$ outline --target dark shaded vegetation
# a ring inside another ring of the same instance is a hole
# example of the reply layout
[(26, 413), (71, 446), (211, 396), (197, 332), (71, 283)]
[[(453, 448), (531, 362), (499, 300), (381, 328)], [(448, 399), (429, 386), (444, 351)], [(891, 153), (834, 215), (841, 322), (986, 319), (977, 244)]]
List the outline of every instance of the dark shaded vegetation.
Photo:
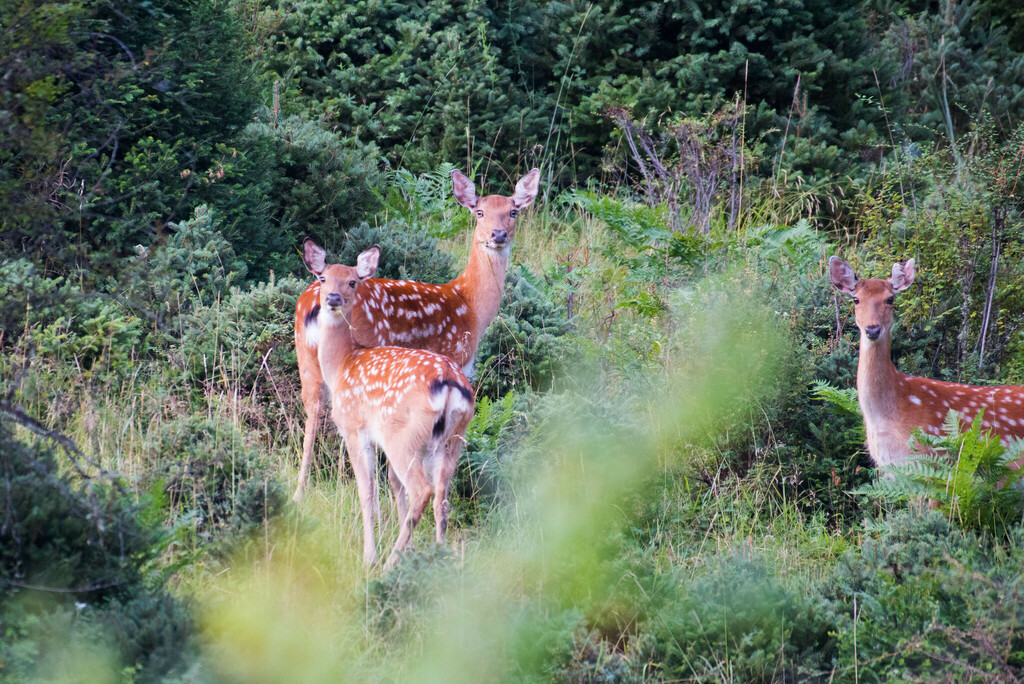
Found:
[[(952, 2), (408, 2), (15, 0), (0, 5), (0, 680), (53, 680), (77, 671), (133, 681), (292, 677), (318, 682), (342, 663), (353, 678), (405, 680), (436, 675), (581, 681), (1012, 681), (1024, 676), (1020, 640), (1023, 527), (1018, 491), (1004, 488), (1006, 453), (975, 431), (950, 431), (935, 447), (967, 456), (881, 480), (869, 460), (854, 397), (857, 348), (850, 308), (829, 287), (823, 260), (838, 251), (864, 275), (883, 276), (894, 262), (914, 256), (922, 274), (899, 299), (892, 356), (902, 372), (974, 384), (1024, 383), (1024, 124), (1024, 14), (1008, 0)], [(302, 436), (292, 325), (296, 299), (308, 283), (297, 246), (309, 234), (343, 264), (373, 243), (383, 248), (379, 276), (445, 282), (464, 266), (472, 216), (451, 197), (450, 170), (468, 170), (482, 194), (505, 191), (531, 166), (543, 169), (542, 196), (521, 218), (500, 310), (476, 357), (477, 410), (453, 487), (450, 547), (426, 543), (387, 574), (350, 572), (358, 526), (333, 424), (320, 430), (310, 502), (287, 505)], [(283, 605), (233, 622), (237, 603), (260, 605), (271, 594)], [(460, 660), (445, 659), (438, 643), (460, 644)], [(921, 494), (940, 501), (941, 511), (919, 511)], [(279, 583), (278, 562), (300, 581)]]

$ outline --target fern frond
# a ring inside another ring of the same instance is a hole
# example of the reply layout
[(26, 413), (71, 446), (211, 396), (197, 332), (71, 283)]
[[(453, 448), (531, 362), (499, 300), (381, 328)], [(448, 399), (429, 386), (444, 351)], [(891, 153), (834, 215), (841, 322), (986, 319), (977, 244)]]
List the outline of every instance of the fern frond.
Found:
[(862, 415), (858, 401), (856, 388), (842, 389), (833, 386), (827, 382), (815, 382), (812, 387), (812, 393), (815, 398), (825, 401), (842, 413), (860, 418)]

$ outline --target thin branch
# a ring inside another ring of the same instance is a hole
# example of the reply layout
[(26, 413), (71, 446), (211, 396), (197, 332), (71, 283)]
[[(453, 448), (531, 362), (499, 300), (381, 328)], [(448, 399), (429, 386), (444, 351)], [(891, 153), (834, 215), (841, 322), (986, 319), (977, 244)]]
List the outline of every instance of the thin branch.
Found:
[(10, 586), (26, 589), (53, 593), (74, 594), (91, 592), (118, 586), (123, 585), (124, 581), (116, 581), (99, 584), (87, 585), (83, 587), (69, 588), (52, 587), (18, 582), (10, 579), (2, 578), (2, 581)]
[(106, 38), (118, 44), (129, 58), (131, 62), (133, 71), (137, 69), (137, 67), (134, 56), (130, 49), (121, 40), (110, 34), (99, 32), (83, 32), (76, 35), (86, 35), (96, 37)]

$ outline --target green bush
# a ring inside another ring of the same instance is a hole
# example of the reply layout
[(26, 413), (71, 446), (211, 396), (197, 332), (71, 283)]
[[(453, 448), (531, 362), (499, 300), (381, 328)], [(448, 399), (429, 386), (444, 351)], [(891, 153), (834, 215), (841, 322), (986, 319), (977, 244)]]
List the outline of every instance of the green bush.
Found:
[(229, 542), (259, 526), (282, 510), (285, 499), (283, 485), (278, 482), (266, 458), (248, 444), (244, 435), (232, 424), (222, 419), (196, 415), (184, 415), (160, 426), (149, 436), (147, 450), (148, 470), (140, 484), (146, 490), (160, 488), (164, 492), (158, 503), (167, 508), (162, 512), (171, 526), (182, 520), (192, 526), (201, 540), (209, 542)]
[(452, 256), (440, 250), (436, 239), (428, 236), (424, 231), (409, 228), (401, 222), (391, 222), (378, 226), (371, 226), (364, 222), (348, 231), (340, 248), (335, 263), (354, 265), (359, 254), (375, 244), (382, 248), (376, 277), (396, 279), (407, 279), (431, 283), (446, 283), (458, 276)]
[(448, 583), (452, 574), (460, 571), (455, 565), (451, 552), (441, 545), (432, 544), (423, 549), (406, 553), (397, 565), (379, 579), (368, 582), (367, 619), (381, 635), (401, 642), (415, 626), (417, 616), (442, 599), (439, 583)]
[(121, 486), (105, 478), (77, 485), (61, 471), (55, 454), (43, 444), (24, 444), (13, 437), (11, 424), (6, 418), (0, 422), (0, 462), (4, 483), (0, 490), (0, 509), (3, 513), (3, 523), (0, 527), (0, 577), (3, 581), (0, 596), (6, 599), (23, 592), (18, 585), (38, 585), (58, 591), (71, 589), (70, 596), (80, 596), (92, 600), (127, 594), (141, 582), (140, 565), (151, 558), (155, 532), (139, 524)]
[(172, 349), (171, 360), (182, 369), (194, 388), (209, 393), (216, 391), (237, 392), (256, 398), (263, 404), (279, 404), (280, 399), (289, 400), (297, 380), (295, 376), (294, 321), (296, 300), (308, 284), (290, 276), (241, 288), (233, 287), (219, 296), (193, 305), (189, 314), (182, 319), (180, 340)]
[(816, 672), (816, 665), (827, 658), (828, 626), (809, 595), (788, 589), (770, 573), (761, 560), (744, 553), (735, 553), (720, 560), (707, 576), (684, 583), (675, 599), (665, 605), (649, 622), (653, 637), (654, 660), (667, 678), (681, 678), (692, 681), (720, 681), (734, 678), (750, 682), (790, 681)]
[(150, 248), (140, 246), (136, 248), (136, 257), (127, 260), (121, 279), (122, 283), (111, 288), (144, 316), (152, 321), (157, 330), (165, 331), (177, 327), (179, 315), (188, 311), (194, 306), (208, 305), (227, 295), (231, 284), (237, 280), (244, 279), (247, 269), (245, 263), (237, 256), (231, 244), (222, 234), (214, 213), (205, 204), (195, 209), (192, 218), (179, 224), (171, 224), (174, 232), (164, 244)]
[(77, 187), (62, 189), (64, 227), (78, 246), (86, 239), (93, 263), (102, 263), (103, 257), (124, 257), (135, 244), (151, 245), (167, 222), (179, 221), (232, 177), (236, 156), (231, 140), (247, 124), (255, 105), (255, 83), (246, 51), (249, 41), (236, 16), (226, 5), (208, 0), (130, 4), (90, 0), (87, 15), (75, 28), (76, 48), (86, 58), (62, 74), (67, 94), (55, 102), (50, 115), (62, 124), (67, 154), (73, 159), (68, 174)]
[(568, 336), (569, 326), (564, 316), (547, 297), (542, 289), (543, 285), (524, 268), (509, 270), (498, 315), (488, 328), (479, 345), (476, 357), (475, 383), (478, 396), (486, 396), (495, 400), (511, 391), (522, 391), (527, 388), (539, 391), (550, 389), (561, 369), (569, 364), (573, 353)]
[(119, 377), (134, 366), (137, 358), (150, 352), (147, 323), (127, 307), (105, 293), (84, 292), (80, 283), (64, 276), (48, 277), (42, 274), (42, 269), (25, 259), (16, 259), (0, 264), (0, 295), (4, 304), (0, 307), (0, 320), (4, 325), (3, 345), (19, 344), (29, 356), (37, 355), (45, 360), (76, 365), (88, 377)]
[(513, 70), (524, 54), (518, 48), (524, 20), (534, 15), (533, 5), (519, 5), (511, 14), (483, 4), (463, 0), (453, 3), (379, 3), (360, 0), (339, 11), (337, 5), (321, 0), (279, 0), (272, 5), (279, 24), (268, 46), (266, 65), (273, 73), (284, 75), (288, 106), (308, 109), (338, 122), (346, 134), (379, 144), (393, 166), (422, 171), (435, 167), (438, 158), (453, 163), (467, 158), (468, 144), (478, 157), (509, 158), (518, 148), (523, 127), (527, 127), (531, 146), (548, 118), (526, 96)]
[(500, 400), (492, 402), (487, 396), (477, 396), (474, 413), (465, 435), (466, 441), (456, 474), (452, 481), (450, 497), (453, 501), (452, 523), (462, 525), (471, 523), (482, 513), (486, 513), (486, 502), (503, 480), (505, 465), (502, 457), (507, 454), (517, 426), (515, 411), (515, 395), (511, 391)]
[(836, 650), (836, 677), (859, 676), (860, 680), (963, 681), (982, 675), (997, 680), (1019, 678), (1024, 671), (1024, 640), (1013, 626), (1024, 617), (1021, 600), (1024, 584), (1021, 574), (1021, 527), (1014, 530), (1009, 546), (996, 546), (951, 526), (944, 516), (936, 511), (902, 510), (866, 526), (869, 533), (858, 550), (845, 552), (819, 591), (834, 626), (833, 643)]
[[(295, 249), (305, 234), (330, 243), (338, 239), (343, 232), (342, 227), (358, 221), (376, 202), (376, 189), (383, 179), (377, 168), (377, 153), (373, 146), (345, 138), (324, 124), (295, 115), (284, 117), (266, 108), (260, 108), (254, 121), (243, 130), (239, 141), (246, 149), (246, 173), (241, 181), (221, 188), (217, 207), (224, 207), (231, 226), (225, 233), (250, 268), (250, 276), (255, 280), (266, 280), (272, 271), (289, 272), (300, 266)], [(243, 182), (251, 186), (245, 191), (254, 197), (238, 196)]]
[(0, 419), (0, 631), (0, 676), (6, 681), (39, 681), (51, 666), (74, 671), (72, 664), (47, 664), (61, 657), (51, 644), (86, 643), (112, 650), (122, 668), (132, 671), (140, 681), (156, 681), (183, 671), (194, 652), (192, 619), (181, 604), (158, 587), (147, 588), (147, 573), (158, 550), (160, 533), (148, 523), (121, 483), (109, 474), (83, 475), (95, 469), (74, 450), (65, 459), (40, 442), (24, 443), (14, 438), (11, 423)]

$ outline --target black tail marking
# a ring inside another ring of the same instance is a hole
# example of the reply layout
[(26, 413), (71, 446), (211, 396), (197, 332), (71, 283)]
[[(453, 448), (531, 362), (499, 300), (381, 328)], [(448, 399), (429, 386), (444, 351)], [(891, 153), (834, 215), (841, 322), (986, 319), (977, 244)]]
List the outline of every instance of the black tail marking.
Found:
[(429, 390), (432, 395), (441, 392), (445, 386), (449, 386), (459, 391), (467, 402), (473, 402), (473, 395), (472, 390), (464, 386), (455, 380), (446, 379), (444, 380), (435, 380), (430, 383)]
[(305, 317), (304, 325), (309, 326), (317, 322), (319, 313), (321, 308), (318, 302)]
[(446, 423), (445, 416), (442, 414), (435, 423), (433, 427), (432, 435), (433, 439), (437, 439), (441, 437), (445, 431)]

